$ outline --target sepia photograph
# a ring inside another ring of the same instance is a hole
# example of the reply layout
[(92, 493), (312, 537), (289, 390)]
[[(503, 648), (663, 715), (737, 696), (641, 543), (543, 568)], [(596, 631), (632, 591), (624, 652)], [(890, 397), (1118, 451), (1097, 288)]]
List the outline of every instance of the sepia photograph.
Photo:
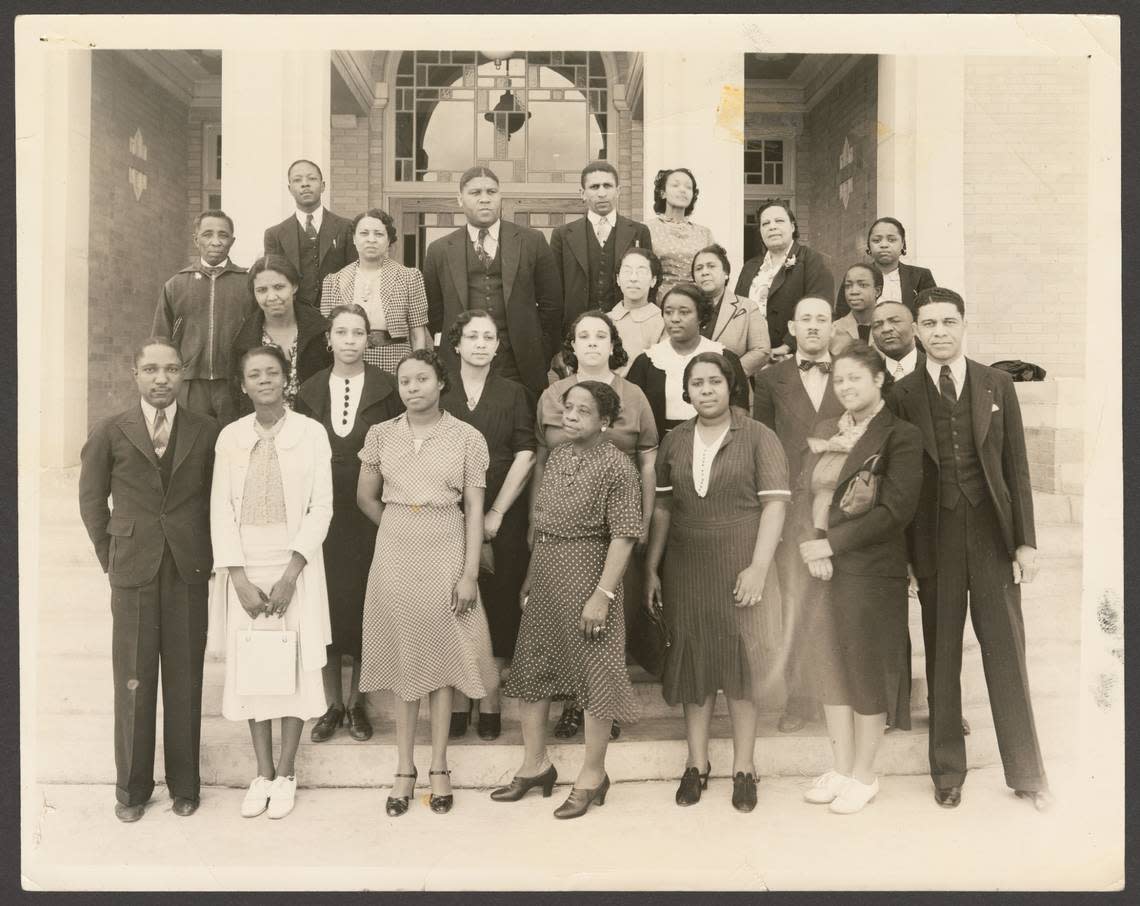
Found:
[(1122, 890), (1124, 885), (1124, 619), (1121, 385), (1120, 18), (1082, 15), (21, 16), (15, 20), (19, 395), (21, 877), (27, 891), (419, 891)]

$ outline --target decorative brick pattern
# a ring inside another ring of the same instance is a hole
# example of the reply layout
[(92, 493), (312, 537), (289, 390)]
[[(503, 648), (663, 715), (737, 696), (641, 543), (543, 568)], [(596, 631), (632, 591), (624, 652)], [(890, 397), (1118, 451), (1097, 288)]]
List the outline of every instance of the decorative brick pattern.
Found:
[[(188, 209), (187, 157), (190, 131), (187, 106), (152, 82), (118, 52), (95, 50), (92, 55), (91, 186), (89, 266), (88, 373), (88, 425), (127, 406), (136, 394), (130, 370), (132, 348), (148, 334), (161, 284), (186, 263), (188, 223), (180, 214)], [(130, 167), (146, 174), (147, 186), (137, 201), (127, 177)], [(146, 146), (146, 160), (131, 153), (128, 143), (138, 129)]]

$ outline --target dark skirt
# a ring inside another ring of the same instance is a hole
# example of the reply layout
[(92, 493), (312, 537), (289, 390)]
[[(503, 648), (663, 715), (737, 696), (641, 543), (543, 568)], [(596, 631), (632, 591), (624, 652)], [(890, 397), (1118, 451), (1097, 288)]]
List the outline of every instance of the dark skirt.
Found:
[(377, 526), (360, 511), (354, 501), (335, 501), (333, 516), (323, 546), (332, 636), (332, 641), (327, 650), (332, 655), (349, 655), (358, 659), (361, 655), (363, 610), (369, 570), (375, 546)]
[(836, 570), (829, 582), (810, 580), (809, 592), (813, 614), (805, 648), (810, 670), (822, 704), (850, 706), (857, 714), (870, 715), (887, 712), (890, 725), (910, 729), (910, 695), (907, 664), (909, 646), (907, 614), (908, 602), (906, 577), (888, 577), (856, 575)]
[(527, 572), (530, 556), (526, 538), (528, 523), (527, 505), (523, 494), (504, 516), (498, 533), (491, 543), (494, 556), (494, 573), (480, 573), (479, 586), (490, 630), (494, 657), (510, 659), (514, 653), (521, 615), (519, 593)]

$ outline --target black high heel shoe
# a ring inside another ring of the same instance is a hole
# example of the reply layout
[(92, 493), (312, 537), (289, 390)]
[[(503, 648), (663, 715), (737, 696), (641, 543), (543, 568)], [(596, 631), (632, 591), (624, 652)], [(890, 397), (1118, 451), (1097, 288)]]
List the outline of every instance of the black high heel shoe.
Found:
[(734, 784), (732, 798), (732, 806), (741, 812), (751, 812), (757, 804), (757, 792), (755, 776), (751, 773), (737, 772), (734, 777)]
[[(429, 804), (432, 811), (438, 814), (445, 814), (451, 810), (454, 802), (454, 798), (453, 794), (439, 795), (432, 793), (430, 797)], [(450, 770), (439, 771), (429, 770), (429, 776), (434, 775), (450, 775)]]
[(514, 802), (519, 800), (532, 788), (541, 786), (543, 798), (549, 798), (552, 794), (557, 776), (556, 769), (553, 764), (541, 774), (531, 777), (521, 777), (515, 776), (507, 786), (498, 788), (491, 792), (490, 797), (496, 801)]
[(711, 763), (708, 762), (705, 773), (700, 773), (697, 767), (689, 767), (685, 769), (675, 796), (676, 803), (680, 806), (690, 806), (700, 801), (702, 791), (707, 789), (709, 776), (711, 772)]
[(590, 804), (603, 805), (610, 786), (609, 775), (605, 775), (601, 784), (594, 789), (586, 790), (574, 787), (565, 802), (553, 812), (554, 816), (560, 819), (567, 819), (579, 817), (585, 814)]
[(409, 807), (409, 801), (414, 792), (415, 781), (418, 777), (418, 768), (412, 774), (400, 773), (393, 774), (397, 778), (413, 778), (413, 793), (407, 796), (399, 797), (388, 796), (386, 803), (386, 814), (390, 817), (397, 817), (401, 816), (407, 812)]

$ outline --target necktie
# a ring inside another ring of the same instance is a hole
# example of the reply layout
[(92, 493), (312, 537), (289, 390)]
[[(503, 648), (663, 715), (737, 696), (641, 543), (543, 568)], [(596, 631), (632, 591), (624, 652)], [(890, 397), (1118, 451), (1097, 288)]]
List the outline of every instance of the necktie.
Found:
[(597, 239), (600, 245), (604, 246), (610, 232), (610, 225), (607, 219), (601, 219), (598, 223), (595, 229)]
[(901, 362), (897, 362), (894, 370), (893, 377), (899, 379), (905, 376), (904, 371), (904, 367)]
[(492, 259), (485, 246), (485, 241), (489, 234), (488, 228), (480, 228), (478, 232), (478, 238), (476, 244), (476, 252), (485, 269), (489, 267)]
[(164, 409), (157, 409), (155, 417), (152, 439), (156, 455), (161, 458), (169, 442), (169, 427)]
[(317, 231), (314, 225), (314, 219), (311, 213), (306, 216), (305, 234), (307, 238), (311, 240), (317, 238)]
[(813, 367), (817, 367), (822, 374), (829, 374), (831, 369), (831, 363), (826, 361), (813, 361), (803, 360), (799, 362), (799, 369), (804, 372), (809, 372)]
[(954, 381), (948, 364), (940, 367), (939, 380), (939, 386), (941, 394), (952, 406), (957, 403), (957, 394)]

